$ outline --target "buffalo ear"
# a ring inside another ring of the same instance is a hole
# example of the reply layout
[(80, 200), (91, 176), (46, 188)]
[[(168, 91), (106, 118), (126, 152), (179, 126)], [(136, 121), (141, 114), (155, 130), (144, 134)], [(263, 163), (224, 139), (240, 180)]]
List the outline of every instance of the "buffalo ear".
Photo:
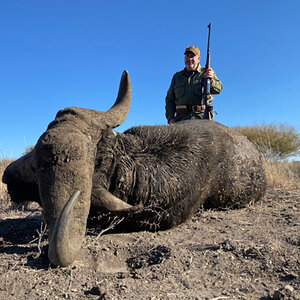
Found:
[(122, 124), (126, 118), (128, 114), (130, 106), (131, 98), (131, 85), (129, 77), (128, 71), (124, 71), (121, 78), (118, 94), (117, 98), (113, 106), (106, 112), (105, 113), (105, 118), (106, 124), (110, 127), (114, 128)]

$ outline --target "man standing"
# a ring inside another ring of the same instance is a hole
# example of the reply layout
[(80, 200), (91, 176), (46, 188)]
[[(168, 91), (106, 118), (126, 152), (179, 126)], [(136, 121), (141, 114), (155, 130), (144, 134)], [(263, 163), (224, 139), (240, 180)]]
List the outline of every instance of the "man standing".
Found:
[[(167, 120), (170, 125), (183, 120), (194, 119), (203, 119), (204, 117), (205, 105), (199, 105), (204, 91), (204, 78), (209, 78), (211, 81), (210, 90), (210, 94), (219, 94), (222, 89), (222, 84), (217, 77), (212, 69), (210, 68), (201, 67), (200, 63), (200, 51), (196, 46), (191, 46), (185, 49), (184, 56), (185, 69), (174, 74), (166, 98), (166, 103), (165, 107)], [(212, 103), (213, 98), (211, 95), (207, 103)], [(210, 119), (214, 118), (212, 110), (210, 113)]]

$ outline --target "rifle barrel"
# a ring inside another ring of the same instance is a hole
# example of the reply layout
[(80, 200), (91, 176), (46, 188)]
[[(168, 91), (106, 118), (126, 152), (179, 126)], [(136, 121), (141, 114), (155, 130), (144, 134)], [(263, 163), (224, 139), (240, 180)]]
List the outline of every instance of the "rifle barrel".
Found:
[(207, 49), (207, 53), (209, 53), (210, 39), (211, 24), (210, 22), (208, 25), (209, 32), (208, 33), (208, 40)]
[(208, 36), (207, 51), (206, 65), (206, 69), (210, 68), (210, 53), (209, 49), (210, 45), (210, 35), (211, 27), (211, 23), (208, 24), (209, 33), (208, 31)]

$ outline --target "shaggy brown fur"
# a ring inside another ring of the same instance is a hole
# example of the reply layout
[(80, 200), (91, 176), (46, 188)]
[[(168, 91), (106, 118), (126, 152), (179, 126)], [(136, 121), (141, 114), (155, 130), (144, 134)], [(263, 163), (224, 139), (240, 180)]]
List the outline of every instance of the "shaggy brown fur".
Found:
[(147, 221), (151, 224), (158, 224), (160, 228), (168, 228), (181, 223), (197, 210), (203, 206), (207, 208), (238, 208), (258, 199), (264, 194), (266, 186), (265, 176), (257, 150), (248, 140), (234, 131), (215, 122), (203, 120), (195, 120), (178, 123), (173, 126), (145, 126), (135, 127), (121, 134), (116, 134), (110, 128), (105, 132), (98, 145), (93, 183), (92, 200), (92, 210), (97, 211), (97, 203), (98, 199), (96, 191), (99, 186), (106, 188), (114, 195), (133, 206), (139, 206), (143, 208), (133, 214), (126, 211), (126, 218), (141, 221)]

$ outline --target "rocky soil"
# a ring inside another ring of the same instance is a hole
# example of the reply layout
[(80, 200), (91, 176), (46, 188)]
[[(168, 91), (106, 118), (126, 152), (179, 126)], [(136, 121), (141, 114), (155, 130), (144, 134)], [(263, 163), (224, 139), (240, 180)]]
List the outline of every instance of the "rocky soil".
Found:
[(132, 232), (126, 233), (90, 228), (77, 261), (67, 268), (52, 268), (47, 259), (47, 242), (46, 231), (43, 226), (40, 210), (31, 210), (21, 211), (2, 209), (0, 213), (0, 299), (140, 299), (300, 299), (300, 190), (269, 189), (267, 194), (261, 202), (249, 205), (246, 209), (219, 211), (212, 210), (199, 212), (191, 220), (171, 230), (158, 232)]

